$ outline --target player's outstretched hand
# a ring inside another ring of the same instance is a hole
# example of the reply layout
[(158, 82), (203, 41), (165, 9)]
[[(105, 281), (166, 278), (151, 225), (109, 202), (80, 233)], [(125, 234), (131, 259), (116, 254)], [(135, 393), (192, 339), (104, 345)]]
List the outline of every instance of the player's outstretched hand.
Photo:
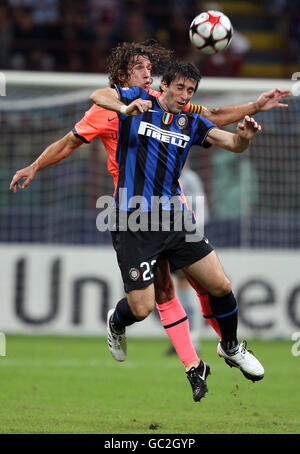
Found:
[(282, 90), (278, 88), (275, 88), (267, 92), (262, 93), (258, 98), (256, 102), (256, 105), (258, 109), (258, 111), (267, 111), (273, 108), (287, 108), (288, 104), (283, 103), (279, 102), (284, 98), (289, 97), (292, 93), (288, 90)]
[[(34, 178), (36, 174), (36, 170), (31, 166), (29, 166), (24, 168), (17, 171), (11, 181), (9, 189), (12, 190), (15, 194), (19, 188), (19, 190), (23, 189), (29, 185), (30, 183)], [(21, 180), (24, 179), (24, 183), (20, 183), (20, 179)]]
[(242, 121), (238, 123), (237, 128), (237, 134), (241, 137), (248, 140), (251, 140), (255, 135), (258, 131), (261, 131), (261, 125), (260, 125), (251, 117), (247, 115)]
[(140, 115), (145, 112), (149, 110), (152, 106), (152, 102), (148, 100), (138, 99), (135, 100), (127, 106), (126, 111), (126, 115), (132, 116), (136, 116)]

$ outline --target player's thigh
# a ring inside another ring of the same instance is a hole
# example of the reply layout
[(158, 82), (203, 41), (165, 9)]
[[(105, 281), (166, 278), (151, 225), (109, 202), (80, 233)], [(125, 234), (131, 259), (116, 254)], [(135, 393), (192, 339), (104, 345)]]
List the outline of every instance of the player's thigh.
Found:
[(157, 262), (156, 274), (154, 283), (155, 289), (155, 297), (158, 304), (164, 303), (174, 298), (175, 294), (175, 288), (173, 279), (171, 275), (170, 268), (168, 260), (164, 259)]
[(213, 251), (203, 258), (184, 268), (184, 272), (194, 280), (207, 289), (208, 292), (215, 296), (223, 296), (231, 291), (231, 287), (229, 279), (226, 276), (220, 261), (215, 251)]
[(154, 285), (153, 283), (148, 286), (140, 289), (131, 290), (127, 294), (127, 300), (133, 314), (137, 319), (142, 320), (148, 316), (155, 308), (155, 294)]

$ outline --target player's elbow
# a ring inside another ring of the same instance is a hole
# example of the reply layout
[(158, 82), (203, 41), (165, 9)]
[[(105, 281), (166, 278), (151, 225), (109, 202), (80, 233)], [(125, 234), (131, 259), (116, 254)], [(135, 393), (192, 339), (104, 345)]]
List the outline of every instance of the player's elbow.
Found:
[(103, 102), (103, 89), (98, 89), (93, 92), (90, 97), (90, 102), (91, 100), (94, 104), (99, 105)]
[(215, 124), (219, 127), (222, 127), (228, 124), (228, 123), (225, 118), (221, 108), (217, 108), (207, 108), (206, 117), (208, 120)]
[(99, 94), (98, 95), (99, 90), (97, 90), (93, 92), (90, 97), (90, 101), (94, 103), (95, 104), (97, 104), (97, 101)]
[(90, 99), (93, 103), (97, 105), (102, 106), (103, 103), (107, 103), (107, 100), (111, 100), (112, 99), (110, 98), (115, 96), (115, 90), (111, 89), (110, 87), (106, 87), (106, 88), (96, 90), (91, 94)]
[(73, 132), (69, 132), (60, 142), (61, 159), (64, 159), (71, 155), (72, 152), (82, 144), (82, 141), (74, 136)]

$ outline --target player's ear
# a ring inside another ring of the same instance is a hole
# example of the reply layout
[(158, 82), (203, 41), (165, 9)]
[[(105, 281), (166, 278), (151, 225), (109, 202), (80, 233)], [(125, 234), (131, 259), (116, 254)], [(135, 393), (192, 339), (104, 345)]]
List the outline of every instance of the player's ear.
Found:
[(118, 70), (117, 72), (118, 78), (120, 82), (124, 83), (126, 79), (126, 75), (122, 70)]
[(167, 81), (162, 80), (161, 83), (160, 87), (162, 92), (165, 92), (168, 86), (166, 82)]

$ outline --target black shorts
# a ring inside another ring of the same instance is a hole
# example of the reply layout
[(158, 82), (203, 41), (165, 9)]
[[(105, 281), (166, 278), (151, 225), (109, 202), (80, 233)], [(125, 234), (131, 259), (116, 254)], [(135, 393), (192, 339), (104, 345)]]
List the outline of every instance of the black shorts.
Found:
[(208, 240), (204, 236), (200, 241), (194, 242), (186, 242), (186, 231), (161, 231), (157, 232), (153, 231), (141, 231), (133, 232), (129, 230), (123, 231), (111, 232), (113, 245), (117, 255), (118, 264), (121, 271), (125, 292), (146, 287), (154, 282), (156, 271), (157, 262), (166, 258), (169, 262), (171, 272), (175, 271), (196, 262), (204, 257), (214, 250)]

